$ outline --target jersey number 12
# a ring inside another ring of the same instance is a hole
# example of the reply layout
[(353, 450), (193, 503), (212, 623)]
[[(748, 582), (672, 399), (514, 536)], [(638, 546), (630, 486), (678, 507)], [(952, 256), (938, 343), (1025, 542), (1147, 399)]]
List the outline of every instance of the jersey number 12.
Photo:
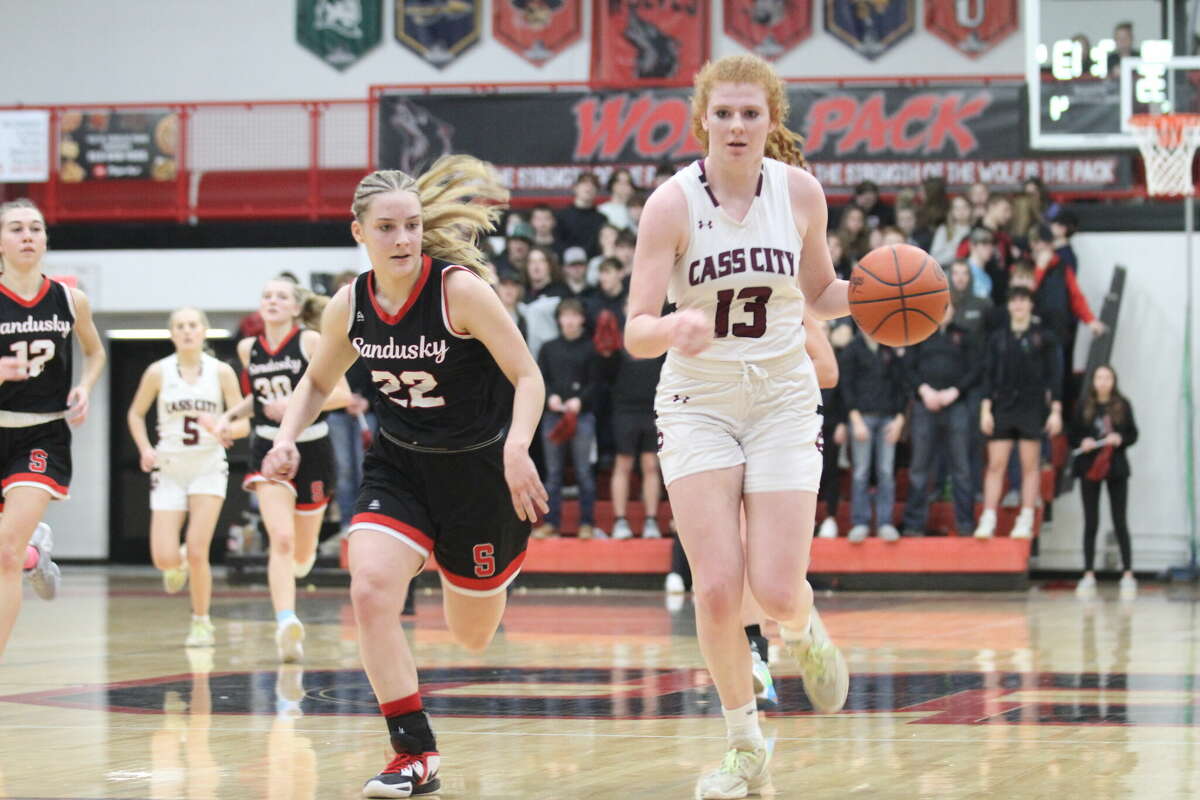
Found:
[(45, 363), (55, 355), (55, 341), (48, 339), (39, 339), (31, 341), (17, 341), (12, 343), (11, 348), (16, 357), (28, 362), (28, 373), (31, 378), (37, 377), (42, 373)]

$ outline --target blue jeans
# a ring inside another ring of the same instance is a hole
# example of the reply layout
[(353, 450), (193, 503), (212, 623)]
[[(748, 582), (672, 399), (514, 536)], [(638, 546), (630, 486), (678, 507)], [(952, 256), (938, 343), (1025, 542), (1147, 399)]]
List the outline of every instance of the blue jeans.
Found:
[(872, 500), (868, 493), (869, 481), (873, 457), (876, 477), (876, 492), (874, 496), (873, 505), (877, 525), (892, 524), (895, 490), (894, 467), (895, 443), (886, 442), (885, 427), (895, 417), (891, 415), (863, 414), (863, 420), (869, 432), (868, 439), (860, 442), (853, 434), (853, 425), (850, 426), (850, 438), (853, 467), (852, 480), (851, 525), (870, 525), (872, 517)]
[[(912, 447), (909, 494), (904, 521), (904, 529), (923, 531), (926, 526), (930, 497), (931, 479), (935, 479), (935, 454), (942, 452), (949, 467), (954, 503), (956, 528), (960, 535), (970, 532), (974, 525), (974, 492), (971, 482), (969, 457), (971, 417), (968, 404), (964, 399), (938, 412), (931, 412), (919, 401), (914, 403), (910, 428)], [(934, 494), (939, 487), (934, 485)]]
[[(337, 482), (334, 498), (341, 514), (341, 524), (344, 528), (349, 524), (361, 484), (364, 452), (360, 422), (356, 417), (344, 411), (332, 411), (327, 416), (330, 441), (334, 450)], [(368, 411), (365, 416), (373, 435), (377, 434), (377, 422), (374, 414)]]
[(549, 435), (561, 418), (561, 414), (547, 411), (543, 416), (540, 427), (546, 470), (545, 486), (549, 496), (549, 510), (545, 521), (556, 528), (561, 524), (561, 517), (564, 456), (566, 449), (570, 449), (579, 492), (580, 512), (580, 524), (594, 525), (594, 507), (596, 495), (595, 482), (591, 467), (591, 455), (595, 440), (595, 417), (590, 411), (578, 414), (575, 433), (569, 441), (563, 444), (558, 444), (550, 440)]

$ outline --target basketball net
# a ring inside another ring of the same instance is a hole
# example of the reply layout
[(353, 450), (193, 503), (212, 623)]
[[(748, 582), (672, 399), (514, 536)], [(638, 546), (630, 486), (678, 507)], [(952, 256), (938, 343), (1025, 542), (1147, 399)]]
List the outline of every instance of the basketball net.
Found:
[(1144, 160), (1148, 194), (1152, 196), (1190, 196), (1196, 193), (1192, 179), (1192, 163), (1195, 152), (1200, 142), (1200, 114), (1139, 114), (1130, 117), (1130, 124)]

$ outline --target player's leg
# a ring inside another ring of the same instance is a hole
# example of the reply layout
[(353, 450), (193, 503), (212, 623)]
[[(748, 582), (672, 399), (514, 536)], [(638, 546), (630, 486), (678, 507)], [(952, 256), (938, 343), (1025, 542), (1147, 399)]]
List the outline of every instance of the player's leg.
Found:
[(153, 501), (151, 513), (150, 536), (150, 546), (152, 562), (155, 567), (162, 571), (164, 590), (171, 595), (181, 591), (188, 581), (188, 563), (181, 545), (181, 535), (187, 514), (186, 505), (182, 509), (155, 507), (158, 503)]
[(300, 444), (300, 466), (294, 481), (296, 489), (296, 516), (294, 522), (293, 575), (297, 578), (305, 577), (311, 571), (316, 559), (320, 533), (328, 506), (333, 498), (338, 484), (338, 472), (332, 442), (327, 436), (313, 441)]
[(209, 616), (212, 593), (212, 576), (209, 558), (211, 543), (224, 500), (224, 495), (194, 494), (188, 497), (189, 508), (186, 537), (186, 550), (190, 584), (189, 590), (192, 609), (192, 622), (185, 645), (191, 647), (211, 646), (215, 643), (214, 629)]
[[(0, 518), (0, 655), (3, 654), (20, 608), (22, 591), (21, 574), (26, 565), (27, 549), (52, 497), (50, 493), (33, 486), (14, 486), (4, 493), (4, 510)], [(46, 547), (44, 552), (48, 559), (50, 547)]]
[[(769, 656), (769, 642), (761, 630), (767, 618), (749, 586), (748, 572), (743, 587), (741, 617), (744, 631), (751, 650), (753, 687), (757, 705), (760, 710), (775, 708), (778, 703), (778, 698), (768, 666)], [(747, 532), (744, 504), (740, 519), (739, 533), (744, 547)]]
[[(642, 498), (645, 511), (645, 520), (642, 534), (643, 538), (661, 538), (661, 532), (657, 522), (657, 516), (661, 499), (661, 479), (657, 454), (653, 449), (648, 449), (639, 454), (642, 482)], [(653, 448), (652, 438), (649, 446)], [(650, 425), (651, 433), (654, 427)]]
[(268, 582), (271, 599), (276, 618), (276, 641), (280, 659), (286, 663), (298, 662), (303, 656), (304, 628), (295, 613), (295, 584), (294, 569), (296, 496), (290, 486), (272, 481), (263, 481), (256, 484), (261, 516), (269, 538)]
[(363, 791), (366, 797), (392, 798), (431, 793), (441, 788), (437, 774), (440, 761), (436, 741), (420, 699), (416, 666), (402, 626), (398, 624), (409, 582), (421, 570), (426, 557), (403, 540), (380, 530), (359, 528), (352, 521), (349, 548), (351, 596), (358, 632), (360, 657), (386, 723), (395, 755), (383, 771), (367, 781)]
[(996, 522), (996, 510), (999, 504), (1004, 482), (1004, 475), (1013, 447), (1013, 441), (1009, 439), (993, 439), (988, 442), (987, 451), (987, 461), (984, 478), (984, 500), (982, 513), (974, 533), (975, 538), (989, 538), (994, 534)]
[(323, 525), (327, 506), (323, 506), (315, 511), (307, 512), (296, 512), (294, 519), (295, 542), (294, 551), (293, 577), (302, 578), (308, 575), (311, 570), (316, 558), (319, 535)]

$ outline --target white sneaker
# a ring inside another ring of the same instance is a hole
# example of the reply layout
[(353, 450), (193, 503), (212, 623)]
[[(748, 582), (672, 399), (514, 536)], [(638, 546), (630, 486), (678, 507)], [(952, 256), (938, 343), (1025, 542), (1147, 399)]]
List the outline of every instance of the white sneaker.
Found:
[(36, 594), (43, 600), (53, 600), (57, 594), (61, 578), (60, 568), (52, 559), (53, 540), (51, 527), (44, 523), (38, 523), (29, 543), (38, 550), (38, 562), (26, 573)]
[(843, 708), (848, 695), (849, 679), (848, 667), (841, 652), (830, 638), (815, 607), (811, 610), (809, 631), (807, 635), (798, 635), (781, 628), (790, 654), (800, 665), (805, 691), (814, 709), (823, 713), (836, 713)]
[(1136, 599), (1138, 591), (1138, 581), (1131, 575), (1124, 575), (1121, 579), (1119, 585), (1119, 596), (1121, 600), (1132, 600)]
[(878, 536), (882, 541), (893, 542), (900, 540), (900, 533), (892, 524), (884, 524), (878, 528)]
[(778, 697), (768, 665), (762, 659), (757, 649), (751, 646), (753, 687), (756, 699), (756, 705), (759, 710), (773, 710), (778, 707)]
[(612, 538), (622, 540), (632, 538), (633, 532), (625, 518), (622, 517), (615, 520), (612, 534)]
[(188, 636), (185, 640), (185, 647), (211, 647), (215, 645), (214, 627), (211, 621), (207, 621), (193, 618)]
[(838, 535), (838, 527), (836, 518), (829, 516), (820, 525), (818, 533), (818, 538), (829, 539), (836, 539)]
[(280, 661), (284, 663), (293, 663), (301, 661), (303, 657), (303, 641), (305, 637), (304, 627), (298, 617), (292, 616), (278, 626), (275, 637)]
[(1078, 582), (1075, 591), (1076, 596), (1082, 599), (1093, 599), (1096, 595), (1096, 581), (1094, 575), (1090, 574), (1085, 574), (1083, 578)]
[(682, 576), (677, 573), (672, 572), (667, 575), (664, 584), (664, 590), (670, 594), (681, 594), (686, 592), (686, 588)]
[(293, 568), (294, 576), (299, 579), (307, 576), (311, 571), (317, 558), (317, 552), (315, 548), (312, 554), (305, 562), (293, 562)]
[(732, 798), (745, 798), (751, 792), (757, 793), (769, 780), (768, 766), (769, 754), (764, 746), (751, 751), (732, 748), (727, 751), (720, 767), (716, 770), (701, 777), (696, 786), (695, 797), (705, 800), (726, 800)]
[(181, 561), (179, 567), (167, 569), (163, 571), (163, 583), (165, 592), (169, 594), (175, 594), (182, 590), (186, 585), (188, 578), (189, 570), (186, 544), (181, 544), (180, 549), (180, 555)]
[(993, 537), (996, 525), (996, 512), (993, 510), (984, 510), (981, 514), (976, 528), (974, 532), (974, 538), (981, 539), (988, 539)]
[(1023, 506), (1017, 517), (1010, 536), (1015, 539), (1026, 539), (1031, 538), (1034, 519), (1034, 509)]
[[(661, 539), (662, 535), (655, 519), (649, 516), (644, 523), (642, 535), (642, 539)], [(615, 539), (615, 531), (614, 536)]]
[(869, 526), (865, 525), (853, 525), (848, 533), (847, 540), (853, 543), (860, 543), (867, 539), (869, 535)]

